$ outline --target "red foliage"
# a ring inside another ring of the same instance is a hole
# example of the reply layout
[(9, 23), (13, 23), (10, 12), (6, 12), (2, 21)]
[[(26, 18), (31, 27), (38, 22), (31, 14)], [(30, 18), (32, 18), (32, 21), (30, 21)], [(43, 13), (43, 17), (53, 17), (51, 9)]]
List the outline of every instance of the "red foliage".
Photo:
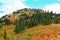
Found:
[(10, 20), (13, 24), (15, 21), (15, 19), (14, 18), (10, 18)]
[(37, 38), (37, 40), (44, 40), (44, 37), (43, 37), (39, 35)]

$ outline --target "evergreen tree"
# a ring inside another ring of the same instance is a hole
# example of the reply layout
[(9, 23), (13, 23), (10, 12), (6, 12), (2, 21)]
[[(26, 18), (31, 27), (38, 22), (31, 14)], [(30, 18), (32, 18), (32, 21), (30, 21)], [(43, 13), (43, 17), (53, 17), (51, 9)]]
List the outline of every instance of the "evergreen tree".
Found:
[(52, 23), (52, 21), (50, 20), (52, 20), (50, 15), (51, 14), (47, 13), (45, 15), (46, 22), (44, 23), (47, 25)]
[(59, 23), (59, 20), (56, 13), (55, 12), (54, 19), (54, 23)]
[(23, 19), (20, 19), (19, 22), (19, 29), (20, 33), (24, 30), (25, 26), (25, 23)]
[(14, 31), (17, 35), (19, 32), (19, 21), (17, 19), (15, 22)]
[(0, 24), (2, 21), (0, 17), (0, 19)]
[(0, 29), (2, 26), (2, 24), (0, 24)]
[(4, 40), (7, 40), (7, 36), (6, 31), (5, 29), (4, 32), (3, 36)]
[(6, 18), (5, 17), (4, 21), (6, 25), (9, 25), (10, 24), (10, 20)]

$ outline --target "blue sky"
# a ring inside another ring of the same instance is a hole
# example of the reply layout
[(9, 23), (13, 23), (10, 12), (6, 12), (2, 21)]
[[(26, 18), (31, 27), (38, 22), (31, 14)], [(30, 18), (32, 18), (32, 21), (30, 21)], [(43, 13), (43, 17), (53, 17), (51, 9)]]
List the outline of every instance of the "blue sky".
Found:
[(41, 8), (45, 7), (45, 6), (50, 4), (59, 3), (57, 0), (35, 0), (37, 1), (31, 0), (27, 0), (25, 3), (26, 5), (34, 8), (35, 7), (40, 8), (41, 6)]
[(58, 13), (60, 13), (60, 0), (0, 0), (0, 17), (7, 14), (12, 13), (14, 11), (24, 8), (38, 8), (48, 11), (48, 10), (51, 11)]

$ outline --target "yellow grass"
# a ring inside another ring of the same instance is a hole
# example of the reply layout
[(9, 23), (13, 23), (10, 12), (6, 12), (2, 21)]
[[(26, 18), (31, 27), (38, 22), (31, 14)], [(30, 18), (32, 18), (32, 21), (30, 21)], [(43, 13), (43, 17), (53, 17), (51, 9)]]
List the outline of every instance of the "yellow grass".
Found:
[[(60, 40), (60, 24), (51, 24), (51, 25), (46, 25), (46, 26), (39, 25), (32, 28), (26, 29), (24, 30), (24, 32), (20, 34), (14, 34), (13, 30), (14, 30), (14, 25), (12, 24), (11, 25), (3, 25), (2, 28), (0, 29), (0, 35), (3, 35), (3, 32), (5, 30), (7, 31), (7, 37), (13, 37), (14, 39), (16, 39), (16, 40)], [(0, 36), (0, 40), (3, 40), (3, 36)], [(50, 36), (49, 35), (50, 35)], [(48, 36), (49, 36), (49, 37)]]

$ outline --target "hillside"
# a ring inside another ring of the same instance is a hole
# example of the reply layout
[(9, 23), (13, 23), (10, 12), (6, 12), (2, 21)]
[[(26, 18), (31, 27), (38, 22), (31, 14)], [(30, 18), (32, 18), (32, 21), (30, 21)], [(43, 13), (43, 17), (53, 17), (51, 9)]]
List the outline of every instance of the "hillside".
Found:
[(18, 10), (10, 14), (8, 14), (0, 18), (0, 40), (60, 40), (60, 14), (54, 13), (51, 11), (50, 13), (49, 11), (47, 12), (40, 9), (33, 9), (23, 8), (25, 9)]
[[(39, 13), (44, 13), (44, 11), (40, 9), (33, 9), (23, 8), (25, 9), (21, 9), (13, 12), (14, 13), (7, 14), (0, 18), (0, 20), (1, 20), (3, 24), (5, 24), (5, 20), (7, 20), (11, 22), (12, 23), (14, 23), (16, 19), (20, 18), (18, 17), (22, 15), (24, 16), (26, 13), (27, 16), (31, 16), (36, 13), (38, 12)], [(1, 22), (0, 21), (0, 23), (1, 23)]]
[(50, 24), (52, 25), (47, 25), (45, 26), (39, 25), (32, 28), (26, 29), (25, 30), (23, 33), (18, 34), (14, 34), (13, 32), (14, 28), (13, 25), (6, 26), (4, 25), (0, 30), (0, 40), (3, 40), (3, 32), (6, 28), (7, 36), (9, 39), (10, 40), (60, 40), (60, 24)]

